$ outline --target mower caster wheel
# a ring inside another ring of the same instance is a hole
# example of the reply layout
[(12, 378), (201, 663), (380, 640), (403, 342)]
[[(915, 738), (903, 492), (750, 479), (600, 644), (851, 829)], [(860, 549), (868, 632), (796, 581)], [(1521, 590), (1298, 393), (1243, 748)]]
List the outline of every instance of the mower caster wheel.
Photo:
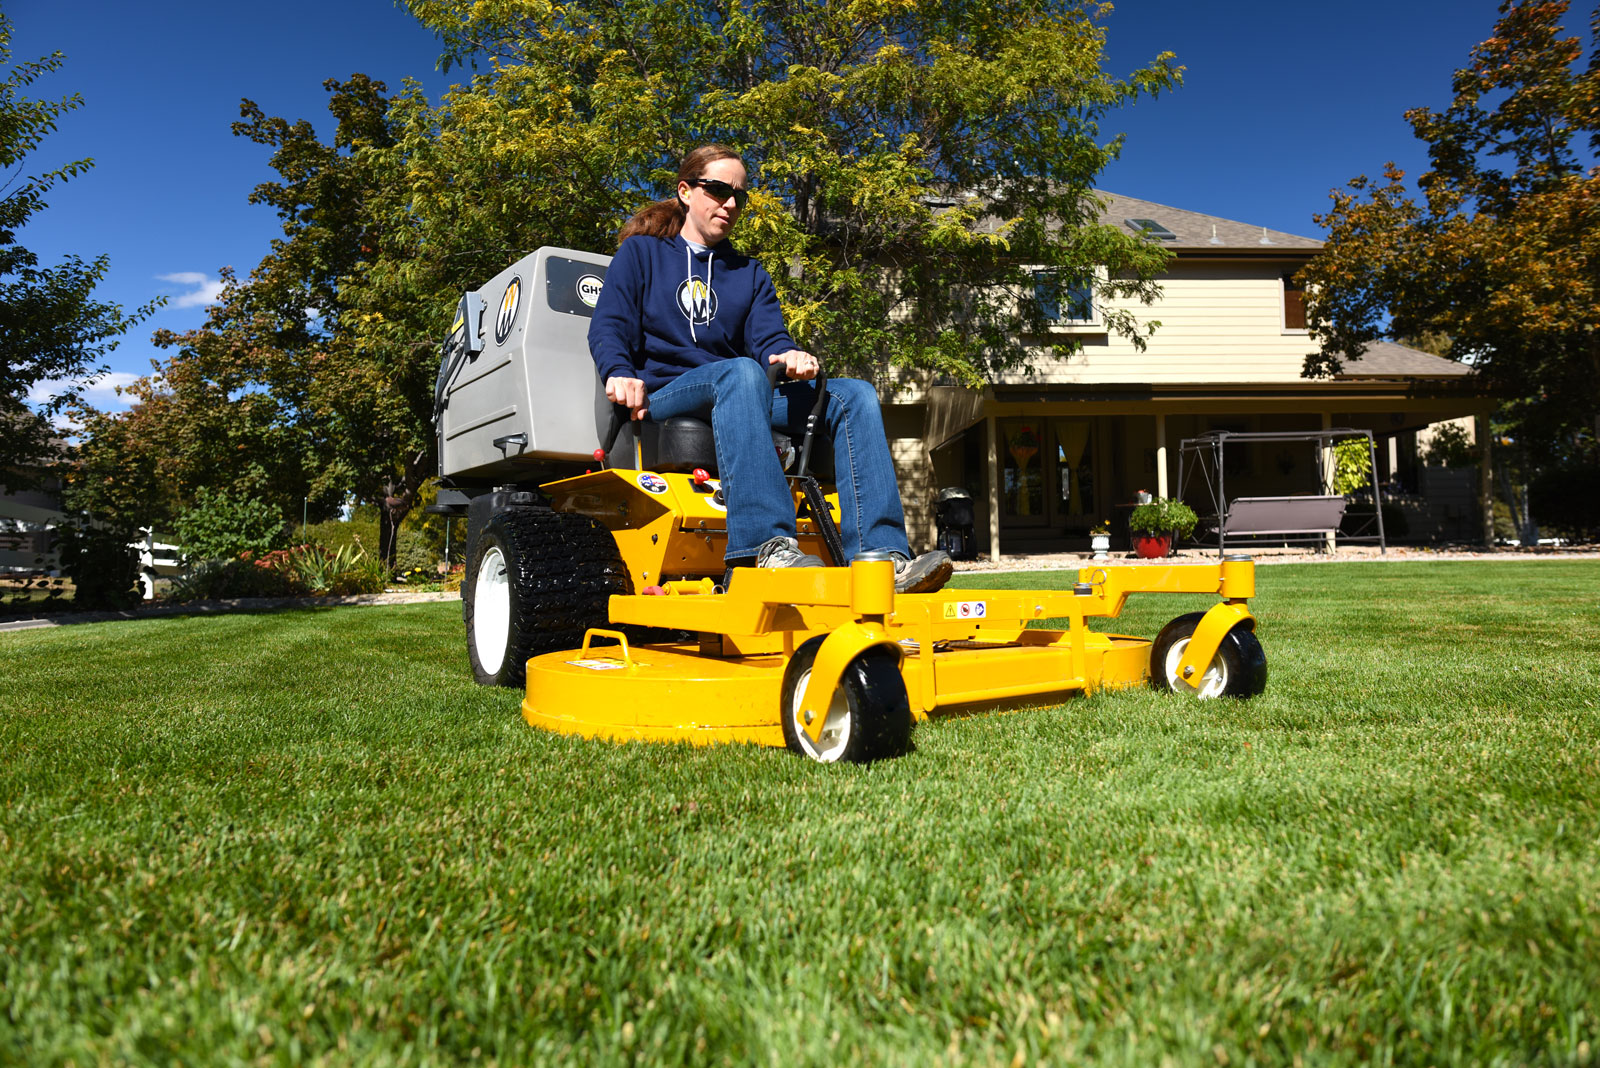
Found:
[(1212, 663), (1194, 685), (1180, 677), (1179, 664), (1204, 613), (1194, 612), (1175, 618), (1164, 627), (1152, 645), (1150, 675), (1151, 685), (1157, 690), (1188, 695), (1203, 699), (1225, 696), (1240, 698), (1252, 697), (1264, 691), (1267, 679), (1267, 665), (1263, 649), (1253, 632), (1241, 625), (1233, 627), (1224, 638)]
[(788, 749), (823, 763), (842, 761), (864, 763), (901, 754), (908, 748), (913, 719), (895, 654), (884, 648), (868, 648), (848, 664), (827, 710), (823, 735), (818, 743), (807, 734), (801, 711), (813, 664), (824, 639), (816, 636), (798, 647), (785, 672), (782, 693), (782, 727)]

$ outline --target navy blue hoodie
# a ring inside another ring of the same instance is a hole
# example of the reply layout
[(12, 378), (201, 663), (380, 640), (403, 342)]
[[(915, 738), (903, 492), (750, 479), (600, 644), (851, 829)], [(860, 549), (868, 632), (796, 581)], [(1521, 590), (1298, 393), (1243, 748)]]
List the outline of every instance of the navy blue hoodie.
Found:
[(626, 239), (609, 266), (588, 334), (590, 350), (603, 382), (612, 377), (639, 378), (653, 391), (690, 368), (725, 358), (750, 357), (765, 365), (767, 356), (797, 348), (786, 329), (770, 276), (758, 262), (735, 251), (727, 240), (706, 252), (696, 253), (681, 236), (668, 239), (637, 235)]

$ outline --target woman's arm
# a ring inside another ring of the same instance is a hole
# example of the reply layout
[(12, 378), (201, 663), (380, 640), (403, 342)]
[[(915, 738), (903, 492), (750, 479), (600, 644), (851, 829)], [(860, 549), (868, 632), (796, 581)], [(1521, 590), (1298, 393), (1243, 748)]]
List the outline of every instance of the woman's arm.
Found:
[(637, 375), (634, 359), (642, 347), (644, 271), (639, 242), (646, 239), (635, 237), (625, 241), (610, 264), (588, 333), (590, 351), (610, 401), (628, 406), (635, 421), (647, 415), (645, 384)]

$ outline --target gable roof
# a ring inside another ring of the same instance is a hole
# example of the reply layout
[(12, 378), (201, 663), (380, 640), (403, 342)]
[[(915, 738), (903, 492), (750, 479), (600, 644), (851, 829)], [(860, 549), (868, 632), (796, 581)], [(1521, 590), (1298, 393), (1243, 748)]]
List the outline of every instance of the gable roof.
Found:
[(1376, 341), (1368, 344), (1361, 359), (1345, 362), (1343, 371), (1335, 376), (1336, 380), (1382, 378), (1442, 378), (1471, 376), (1472, 368), (1464, 364), (1430, 354), (1390, 341)]
[(1263, 255), (1294, 253), (1314, 253), (1323, 247), (1323, 241), (1125, 196), (1104, 190), (1096, 190), (1097, 195), (1106, 203), (1100, 215), (1102, 223), (1133, 231), (1125, 222), (1130, 219), (1149, 219), (1159, 224), (1174, 235), (1174, 239), (1158, 241), (1162, 245), (1180, 253), (1187, 252)]

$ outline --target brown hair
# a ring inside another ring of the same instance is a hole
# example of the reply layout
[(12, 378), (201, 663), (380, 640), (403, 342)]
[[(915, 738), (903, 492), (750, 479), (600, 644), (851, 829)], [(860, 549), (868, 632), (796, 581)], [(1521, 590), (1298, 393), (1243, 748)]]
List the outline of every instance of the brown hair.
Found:
[[(686, 218), (686, 210), (676, 191), (676, 182), (673, 195), (648, 205), (635, 214), (623, 227), (618, 239), (619, 246), (630, 237), (639, 234), (669, 239), (678, 235)], [(705, 167), (718, 160), (731, 159), (744, 164), (738, 152), (729, 146), (718, 144), (707, 144), (694, 149), (683, 158), (677, 177), (677, 183), (700, 177)]]

